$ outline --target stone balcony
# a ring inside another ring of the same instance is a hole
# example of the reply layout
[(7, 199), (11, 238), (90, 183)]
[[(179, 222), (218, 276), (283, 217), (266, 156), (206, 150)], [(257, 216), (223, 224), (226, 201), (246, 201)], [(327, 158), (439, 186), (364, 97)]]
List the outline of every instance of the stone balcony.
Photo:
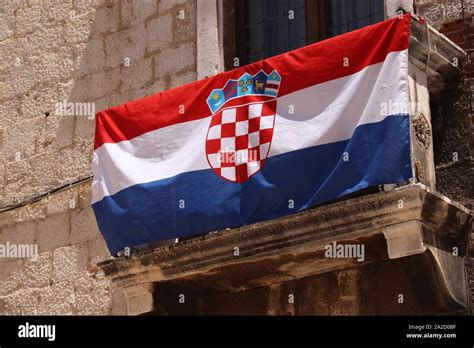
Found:
[[(435, 291), (440, 291), (453, 310), (461, 310), (467, 306), (466, 287), (463, 261), (471, 228), (471, 217), (467, 209), (430, 190), (422, 184), (413, 184), (391, 190), (340, 201), (281, 218), (234, 229), (222, 231), (126, 257), (105, 261), (100, 264), (107, 277), (123, 289), (128, 300), (130, 315), (156, 312), (161, 300), (154, 295), (156, 287), (165, 286), (175, 288), (178, 294), (186, 289), (199, 289), (198, 293), (223, 293), (232, 294), (338, 270), (355, 268), (414, 255), (422, 255), (430, 262), (420, 265), (418, 272), (434, 275), (441, 281)], [(327, 245), (365, 245), (365, 257), (362, 261), (352, 258), (326, 257)]]
[(459, 73), (463, 65), (467, 58), (467, 54), (458, 46), (444, 35), (439, 32), (425, 22), (419, 20), (417, 16), (412, 16), (411, 29), (410, 50), (409, 48), (410, 61), (427, 74), (429, 89), (432, 94), (437, 94), (444, 89), (444, 81)]
[[(404, 186), (369, 190), (292, 215), (239, 228), (214, 232), (204, 236), (161, 247), (152, 246), (147, 250), (101, 262), (99, 265), (111, 281), (123, 289), (128, 302), (128, 313), (132, 315), (147, 314), (415, 314), (466, 313), (468, 306), (467, 286), (464, 262), (472, 222), (469, 210), (436, 192), (429, 98), (441, 90), (446, 80), (458, 73), (466, 56), (462, 50), (434, 29), (413, 17), (410, 47), (410, 89), (412, 104), (412, 145), (414, 181)], [(343, 247), (355, 251), (354, 246), (364, 246), (364, 258), (329, 255), (327, 251)], [(300, 301), (288, 307), (287, 295), (295, 295)]]

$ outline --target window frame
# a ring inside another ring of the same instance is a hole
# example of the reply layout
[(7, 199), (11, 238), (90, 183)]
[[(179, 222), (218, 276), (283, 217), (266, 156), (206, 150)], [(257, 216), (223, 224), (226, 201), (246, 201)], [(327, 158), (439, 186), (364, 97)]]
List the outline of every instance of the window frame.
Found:
[[(223, 53), (224, 58), (223, 60), (225, 72), (248, 64), (248, 56), (245, 33), (245, 29), (238, 28), (245, 28), (247, 19), (248, 11), (247, 1), (237, 0), (220, 0), (222, 3), (223, 43), (224, 48)], [(305, 0), (305, 15), (307, 44), (311, 44), (326, 39), (326, 9), (325, 0)], [(236, 57), (239, 59), (238, 66), (234, 65)], [(384, 17), (386, 20), (386, 6), (384, 6)]]

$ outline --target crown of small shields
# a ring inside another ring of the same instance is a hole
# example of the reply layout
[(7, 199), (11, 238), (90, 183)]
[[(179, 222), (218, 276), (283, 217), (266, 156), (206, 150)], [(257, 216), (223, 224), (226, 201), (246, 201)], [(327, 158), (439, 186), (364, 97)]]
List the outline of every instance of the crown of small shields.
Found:
[(207, 99), (207, 103), (212, 113), (214, 113), (229, 100), (250, 95), (262, 95), (277, 98), (281, 77), (275, 69), (268, 75), (262, 70), (261, 70), (253, 76), (248, 73), (244, 73), (238, 80), (228, 80), (224, 87), (221, 89), (214, 89), (212, 91)]

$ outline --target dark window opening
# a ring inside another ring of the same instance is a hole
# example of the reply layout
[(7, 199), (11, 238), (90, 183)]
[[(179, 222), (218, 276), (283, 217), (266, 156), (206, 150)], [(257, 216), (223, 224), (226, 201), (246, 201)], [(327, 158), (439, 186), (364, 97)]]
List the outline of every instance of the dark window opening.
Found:
[(226, 48), (226, 69), (236, 68), (235, 58), (238, 57), (238, 67), (291, 50), (378, 22), (384, 20), (384, 0), (226, 0), (224, 19), (226, 35), (233, 37), (236, 41), (225, 39)]
[(305, 5), (304, 0), (246, 0), (247, 4), (247, 19), (244, 25), (245, 29), (246, 46), (245, 49), (249, 62), (253, 62), (261, 59), (304, 46), (306, 43), (305, 16)]
[(379, 22), (384, 20), (384, 2), (380, 0), (332, 0), (330, 1), (326, 1), (326, 11), (327, 25), (326, 32), (328, 37), (336, 36), (372, 24)]

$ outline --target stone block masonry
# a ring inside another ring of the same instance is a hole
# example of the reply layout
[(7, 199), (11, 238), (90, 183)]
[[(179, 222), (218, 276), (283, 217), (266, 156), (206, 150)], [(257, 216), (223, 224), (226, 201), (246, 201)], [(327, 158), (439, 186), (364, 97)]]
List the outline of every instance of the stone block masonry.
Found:
[[(474, 175), (474, 116), (471, 109), (471, 105), (474, 101), (474, 55), (472, 51), (474, 47), (474, 2), (464, 0), (464, 13), (463, 15), (461, 0), (423, 1), (416, 1), (418, 13), (424, 17), (432, 25), (456, 44), (468, 51), (469, 59), (458, 81), (450, 81), (437, 106), (438, 116), (433, 124), (434, 130), (437, 189), (441, 192), (463, 204), (470, 209), (474, 209), (474, 192), (472, 182)], [(469, 253), (466, 263), (470, 292), (471, 314), (474, 310), (474, 233), (471, 233)]]
[[(92, 103), (98, 111), (196, 80), (197, 23), (197, 0), (1, 0), (0, 11), (0, 243), (36, 245), (39, 253), (36, 261), (26, 258), (0, 258), (0, 315), (27, 314), (100, 314), (126, 314), (126, 303), (122, 292), (108, 281), (96, 263), (111, 257), (97, 228), (91, 207), (90, 180), (71, 186), (33, 203), (6, 211), (2, 208), (20, 203), (53, 189), (90, 176), (95, 121), (77, 112), (68, 117), (56, 113), (57, 104), (65, 101), (75, 103)], [(472, 177), (472, 152), (473, 146), (472, 116), (467, 113), (467, 94), (459, 92), (465, 87), (463, 81), (452, 81), (440, 112), (442, 138), (435, 138), (439, 133), (434, 129), (437, 160), (437, 184), (440, 191), (472, 208), (473, 197), (465, 187)], [(465, 23), (461, 18), (460, 0), (414, 0), (414, 9), (431, 24), (463, 47), (473, 48), (474, 22), (472, 18), (474, 3), (465, 0)], [(351, 310), (356, 293), (349, 291), (338, 295), (343, 307)], [(351, 289), (356, 275), (346, 274), (330, 280)], [(474, 248), (471, 247), (468, 261), (469, 283), (474, 284)], [(468, 25), (468, 46), (464, 46), (462, 23)], [(462, 161), (453, 165), (450, 159), (455, 151)], [(279, 295), (277, 291), (273, 296), (276, 302)], [(471, 297), (474, 304), (474, 290)]]
[(96, 265), (98, 261), (111, 257), (96, 225), (90, 205), (90, 181), (63, 190), (35, 203), (0, 214), (0, 244), (12, 243), (17, 244), (31, 244), (38, 245), (38, 260), (22, 259), (0, 259), (0, 314), (110, 314), (113, 310), (115, 314), (124, 314), (116, 308), (112, 308), (112, 303), (122, 303), (121, 292), (113, 289)]
[[(75, 103), (94, 103), (95, 112), (189, 82), (196, 79), (196, 2), (190, 0), (2, 0), (0, 15), (0, 210), (91, 175), (91, 161), (93, 149), (94, 120), (83, 115), (64, 116), (57, 113), (57, 104), (65, 101)], [(90, 180), (55, 193), (37, 202), (0, 213), (0, 244), (8, 242), (38, 245), (39, 261), (0, 258), (0, 314), (125, 314), (125, 309), (121, 291), (111, 286), (95, 264), (110, 257), (104, 241), (97, 228), (91, 207)]]

